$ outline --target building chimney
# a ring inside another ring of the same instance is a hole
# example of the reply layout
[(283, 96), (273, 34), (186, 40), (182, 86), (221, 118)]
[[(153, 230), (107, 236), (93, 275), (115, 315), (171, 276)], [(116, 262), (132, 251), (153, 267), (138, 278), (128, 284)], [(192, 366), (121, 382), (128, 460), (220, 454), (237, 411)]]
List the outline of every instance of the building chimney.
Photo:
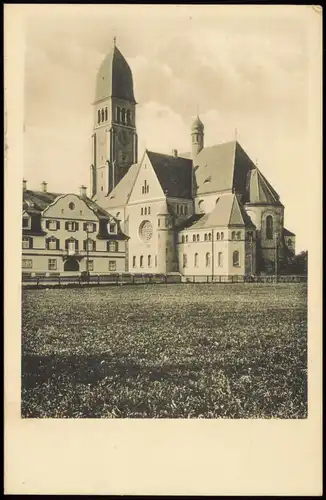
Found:
[(23, 190), (25, 191), (27, 188), (27, 180), (23, 179)]
[(80, 185), (80, 197), (82, 198), (86, 198), (87, 196), (87, 187), (86, 187), (82, 185), (81, 187)]
[(177, 149), (173, 149), (172, 152), (172, 156), (173, 154), (174, 158), (177, 158), (178, 157), (178, 153)]
[(47, 192), (47, 184), (44, 180), (41, 184), (41, 191), (43, 192)]

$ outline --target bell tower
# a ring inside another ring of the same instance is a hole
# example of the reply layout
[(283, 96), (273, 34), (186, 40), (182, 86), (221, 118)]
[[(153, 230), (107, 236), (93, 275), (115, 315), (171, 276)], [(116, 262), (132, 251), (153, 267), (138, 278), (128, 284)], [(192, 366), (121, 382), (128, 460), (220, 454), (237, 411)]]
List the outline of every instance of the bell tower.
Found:
[(134, 97), (132, 72), (128, 64), (116, 45), (116, 40), (114, 37), (112, 49), (103, 61), (97, 74), (95, 99), (93, 106), (92, 164), (91, 168), (92, 180), (92, 195), (95, 200), (99, 200), (109, 194), (129, 170), (130, 166), (137, 162), (137, 147), (138, 139), (136, 129), (136, 102)]

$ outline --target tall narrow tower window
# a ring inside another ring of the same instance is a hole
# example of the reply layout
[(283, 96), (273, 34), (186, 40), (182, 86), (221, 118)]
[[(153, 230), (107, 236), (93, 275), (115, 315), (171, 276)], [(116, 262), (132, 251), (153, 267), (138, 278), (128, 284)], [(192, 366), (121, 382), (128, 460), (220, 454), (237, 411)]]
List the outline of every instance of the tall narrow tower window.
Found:
[(105, 121), (109, 120), (108, 119), (108, 109), (106, 106), (105, 111)]
[(131, 123), (131, 114), (130, 110), (127, 110), (126, 115), (126, 119), (127, 125), (130, 125)]
[(120, 107), (117, 107), (116, 110), (116, 120), (119, 124), (121, 120), (121, 111)]
[(99, 109), (98, 111), (98, 125), (100, 123), (101, 119), (101, 113)]
[(122, 124), (125, 124), (126, 118), (126, 111), (127, 110), (123, 109), (121, 111), (121, 118)]
[(103, 110), (102, 108), (101, 113), (102, 123), (104, 120), (104, 108)]
[(266, 239), (273, 239), (273, 217), (270, 215), (269, 214), (266, 218)]

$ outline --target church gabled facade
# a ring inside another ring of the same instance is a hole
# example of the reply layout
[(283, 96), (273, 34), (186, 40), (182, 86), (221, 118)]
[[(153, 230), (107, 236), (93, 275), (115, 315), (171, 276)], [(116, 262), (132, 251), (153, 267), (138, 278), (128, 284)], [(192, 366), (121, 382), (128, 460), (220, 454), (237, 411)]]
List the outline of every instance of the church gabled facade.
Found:
[(204, 125), (197, 115), (190, 131), (191, 153), (179, 154), (176, 149), (169, 155), (146, 150), (138, 162), (137, 157), (136, 106), (131, 69), (114, 43), (112, 52), (104, 59), (97, 76), (94, 115), (92, 186), (93, 198), (99, 205), (119, 219), (124, 232), (128, 235), (126, 258), (126, 268), (129, 272), (154, 273), (179, 272), (184, 275), (248, 275), (260, 272), (275, 272), (290, 253), (294, 253), (295, 235), (284, 228), (284, 207), (277, 193), (237, 141), (233, 141), (208, 147), (204, 146)]

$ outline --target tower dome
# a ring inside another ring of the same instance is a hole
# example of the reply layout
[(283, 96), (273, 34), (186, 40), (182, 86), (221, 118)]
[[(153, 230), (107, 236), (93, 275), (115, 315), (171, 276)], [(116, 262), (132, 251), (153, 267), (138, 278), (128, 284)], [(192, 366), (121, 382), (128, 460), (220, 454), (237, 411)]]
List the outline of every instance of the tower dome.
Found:
[(114, 97), (123, 99), (136, 104), (133, 88), (133, 79), (131, 70), (127, 62), (117, 47), (116, 48), (115, 41), (112, 49), (102, 62), (98, 71), (96, 81), (95, 103), (109, 97)]
[(198, 115), (197, 116), (191, 127), (192, 134), (193, 133), (203, 132), (204, 130), (204, 126)]
[(197, 116), (191, 127), (192, 150), (192, 158), (194, 159), (200, 152), (203, 149), (204, 145), (204, 126), (198, 115)]

